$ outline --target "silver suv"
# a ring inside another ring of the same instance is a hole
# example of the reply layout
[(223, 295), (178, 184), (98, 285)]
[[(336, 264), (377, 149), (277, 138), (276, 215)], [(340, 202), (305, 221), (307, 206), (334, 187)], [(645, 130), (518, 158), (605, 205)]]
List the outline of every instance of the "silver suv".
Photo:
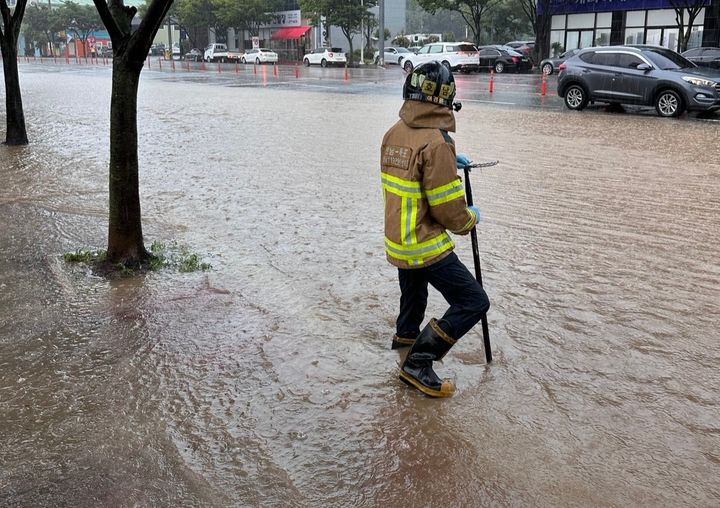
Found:
[(615, 104), (632, 104), (654, 106), (659, 115), (665, 117), (675, 117), (686, 111), (714, 111), (720, 109), (720, 71), (700, 68), (674, 51), (658, 46), (612, 46), (583, 49), (559, 66), (558, 92), (569, 109), (581, 110), (590, 102), (601, 102)]

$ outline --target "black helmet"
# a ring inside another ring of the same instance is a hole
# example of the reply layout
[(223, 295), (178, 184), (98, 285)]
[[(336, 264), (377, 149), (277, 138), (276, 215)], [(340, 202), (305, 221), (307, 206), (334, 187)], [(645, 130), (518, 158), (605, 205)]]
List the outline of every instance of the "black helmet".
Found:
[(459, 111), (461, 107), (460, 102), (452, 103), (456, 93), (455, 82), (451, 70), (436, 60), (418, 65), (407, 77), (403, 89), (403, 99), (425, 102), (429, 102), (447, 107)]

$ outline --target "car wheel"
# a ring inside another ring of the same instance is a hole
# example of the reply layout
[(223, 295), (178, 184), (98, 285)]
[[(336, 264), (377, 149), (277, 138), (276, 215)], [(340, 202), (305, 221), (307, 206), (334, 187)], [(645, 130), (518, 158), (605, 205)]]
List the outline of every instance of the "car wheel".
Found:
[(542, 69), (542, 73), (546, 75), (551, 75), (553, 72), (553, 66), (551, 63), (547, 63), (543, 65)]
[(375, 65), (379, 65), (379, 57), (376, 57), (374, 61)]
[(406, 61), (403, 67), (406, 72), (409, 73), (413, 71), (413, 66), (412, 62), (408, 61)]
[(581, 110), (585, 108), (588, 102), (588, 97), (586, 91), (582, 86), (573, 83), (565, 92), (564, 100), (567, 107), (572, 110)]
[(258, 65), (260, 64), (260, 59), (256, 57), (255, 63)]
[(402, 63), (403, 57), (399, 57), (398, 60), (398, 65), (402, 65)]
[(685, 110), (683, 101), (679, 94), (673, 90), (663, 90), (657, 96), (655, 104), (656, 110), (661, 117), (677, 117)]
[(245, 64), (247, 64), (247, 62), (245, 58), (243, 56), (242, 61), (242, 63)]
[(451, 66), (449, 62), (447, 61), (442, 61), (442, 65), (444, 66), (449, 70), (451, 70)]
[(310, 65), (310, 63), (308, 59), (306, 58), (303, 60), (303, 64), (307, 67), (311, 66)]
[(499, 61), (497, 61), (494, 66), (495, 72), (499, 74), (504, 72), (505, 68), (505, 64), (503, 62)]
[(327, 67), (328, 64), (326, 59), (323, 59), (322, 58), (320, 66), (324, 68)]

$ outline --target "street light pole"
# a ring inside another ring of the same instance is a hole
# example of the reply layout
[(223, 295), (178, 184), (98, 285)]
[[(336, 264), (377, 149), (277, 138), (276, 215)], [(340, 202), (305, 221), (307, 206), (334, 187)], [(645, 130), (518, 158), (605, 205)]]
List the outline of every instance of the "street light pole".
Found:
[(361, 37), (360, 42), (361, 42), (360, 55), (360, 65), (364, 64), (364, 0), (361, 0), (361, 18), (360, 33)]
[(379, 58), (378, 65), (384, 68), (384, 41), (385, 43), (384, 36), (385, 25), (384, 14), (384, 0), (379, 0), (379, 38)]

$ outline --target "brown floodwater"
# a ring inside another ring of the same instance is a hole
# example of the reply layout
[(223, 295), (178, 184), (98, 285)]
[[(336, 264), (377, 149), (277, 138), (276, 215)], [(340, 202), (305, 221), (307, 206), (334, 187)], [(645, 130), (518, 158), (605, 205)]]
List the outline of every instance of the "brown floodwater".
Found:
[[(398, 353), (389, 349), (399, 296), (395, 270), (384, 259), (378, 157), (381, 136), (396, 119), (401, 99), (380, 82), (353, 93), (327, 82), (283, 87), (233, 86), (214, 80), (144, 79), (140, 90), (141, 197), (146, 241), (180, 242), (212, 264), (212, 271), (184, 274), (166, 270), (112, 282), (62, 261), (62, 253), (82, 247), (103, 248), (106, 237), (110, 70), (62, 72), (25, 67), (21, 77), (31, 145), (0, 150), (0, 506), (720, 506), (720, 312), (720, 154), (718, 122), (661, 119), (647, 115), (499, 107), (469, 102), (458, 115), (457, 149), (476, 159), (500, 159), (500, 165), (473, 175), (474, 198), (484, 213), (479, 233), (484, 282), (493, 304), (488, 319), (495, 362), (485, 365), (479, 325), (457, 344), (436, 371), (456, 379), (459, 393), (447, 400), (427, 399), (397, 380)], [(459, 237), (457, 254), (471, 267), (469, 238)], [(443, 299), (432, 293), (427, 318), (443, 313)]]

